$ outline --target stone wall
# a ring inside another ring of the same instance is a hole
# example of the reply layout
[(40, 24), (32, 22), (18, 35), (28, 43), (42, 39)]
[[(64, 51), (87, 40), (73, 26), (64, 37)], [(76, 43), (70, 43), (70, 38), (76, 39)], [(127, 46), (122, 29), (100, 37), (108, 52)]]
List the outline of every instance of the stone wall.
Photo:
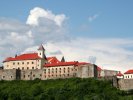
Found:
[(40, 79), (44, 80), (43, 77), (43, 70), (41, 69), (38, 69), (34, 70), (21, 70), (21, 78), (19, 79), (24, 80), (33, 80), (37, 78)]
[(17, 70), (15, 69), (7, 69), (5, 70), (1, 69), (0, 72), (0, 80), (16, 80), (16, 74)]
[(24, 80), (33, 80), (38, 78), (39, 79), (44, 80), (51, 79), (66, 78), (78, 77), (82, 78), (97, 77), (97, 66), (96, 66), (92, 64), (86, 64), (88, 65), (74, 66), (65, 66), (51, 67), (40, 69), (22, 69), (24, 70), (18, 69), (1, 69), (0, 72), (0, 80), (19, 80), (17, 79)]
[(122, 90), (129, 90), (133, 89), (133, 79), (119, 79), (118, 82), (118, 87)]
[(75, 76), (82, 78), (88, 78), (93, 77), (97, 77), (97, 66), (93, 64), (86, 64), (88, 65), (84, 65), (78, 66), (78, 70), (76, 74), (78, 74)]

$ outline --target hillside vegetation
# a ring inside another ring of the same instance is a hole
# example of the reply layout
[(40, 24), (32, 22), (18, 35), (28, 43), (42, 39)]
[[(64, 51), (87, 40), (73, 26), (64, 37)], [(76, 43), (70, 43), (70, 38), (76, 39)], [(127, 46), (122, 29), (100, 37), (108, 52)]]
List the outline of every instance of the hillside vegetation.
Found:
[(121, 91), (113, 87), (112, 88), (111, 82), (107, 81), (101, 81), (94, 79), (84, 79), (76, 78), (73, 78), (69, 79), (65, 79), (49, 80), (41, 81), (43, 80), (26, 81), (22, 81), (18, 80), (14, 81), (0, 81), (0, 100), (133, 100), (133, 96), (131, 95), (132, 94), (128, 95), (123, 91)]

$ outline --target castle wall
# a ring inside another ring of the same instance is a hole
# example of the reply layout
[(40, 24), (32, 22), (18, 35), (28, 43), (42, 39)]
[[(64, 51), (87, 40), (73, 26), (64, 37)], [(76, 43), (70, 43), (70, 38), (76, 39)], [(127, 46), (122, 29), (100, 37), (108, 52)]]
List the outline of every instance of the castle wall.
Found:
[(121, 90), (128, 90), (133, 89), (133, 79), (119, 79), (118, 81), (118, 85)]
[(75, 77), (76, 69), (74, 66), (63, 66), (59, 67), (51, 67), (40, 69), (36, 69), (32, 70), (34, 69), (28, 70), (21, 70), (21, 80), (33, 80), (37, 78), (42, 80), (53, 79), (62, 78), (66, 78)]
[(43, 74), (42, 76), (43, 73), (43, 70), (42, 69), (38, 69), (34, 70), (30, 69), (31, 70), (21, 70), (21, 80), (33, 80), (37, 78), (40, 79), (42, 79)]
[(82, 65), (78, 66), (78, 70), (76, 74), (77, 74), (77, 77), (83, 78), (96, 77), (97, 77), (97, 66), (92, 64), (88, 64), (86, 65)]
[(89, 65), (73, 66), (74, 65), (69, 66), (65, 66), (49, 67), (45, 67), (41, 69), (22, 69), (24, 70), (20, 69), (6, 69), (0, 70), (0, 80), (14, 80), (18, 79), (23, 80), (33, 80), (37, 78), (43, 80), (52, 79), (65, 78), (78, 77), (83, 78), (96, 77), (97, 73), (96, 72), (97, 70), (96, 66), (95, 66), (91, 64), (87, 64)]
[(0, 80), (16, 80), (16, 69), (4, 69), (6, 70), (1, 69), (0, 72)]
[(113, 76), (118, 75), (116, 74), (120, 71), (112, 70), (107, 70), (105, 69), (101, 71), (101, 77), (106, 77)]

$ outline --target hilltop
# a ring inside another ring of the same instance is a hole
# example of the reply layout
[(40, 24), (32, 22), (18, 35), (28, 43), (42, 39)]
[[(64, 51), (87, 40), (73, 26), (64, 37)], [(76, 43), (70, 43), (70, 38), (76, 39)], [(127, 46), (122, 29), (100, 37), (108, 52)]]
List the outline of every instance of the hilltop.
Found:
[(69, 78), (71, 79), (66, 79), (48, 80), (38, 80), (38, 79), (31, 81), (24, 81), (20, 80), (8, 81), (0, 81), (0, 100), (132, 100), (133, 98), (133, 96), (131, 95), (125, 96), (127, 95), (126, 92), (120, 90), (112, 86), (112, 83), (109, 81), (93, 79), (93, 78), (86, 79), (74, 78)]

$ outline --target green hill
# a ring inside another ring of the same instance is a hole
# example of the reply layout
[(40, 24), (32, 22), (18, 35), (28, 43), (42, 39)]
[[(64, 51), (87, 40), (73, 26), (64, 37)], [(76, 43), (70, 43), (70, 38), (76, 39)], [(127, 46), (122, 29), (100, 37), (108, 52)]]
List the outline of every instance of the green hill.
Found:
[(94, 79), (84, 79), (76, 78), (73, 78), (69, 79), (65, 79), (49, 80), (41, 81), (43, 80), (25, 81), (17, 81), (19, 80), (13, 81), (0, 81), (0, 100), (133, 100), (133, 96), (131, 95), (126, 96), (127, 94), (123, 91), (121, 91), (113, 87), (112, 88), (111, 82), (107, 81), (101, 81)]

